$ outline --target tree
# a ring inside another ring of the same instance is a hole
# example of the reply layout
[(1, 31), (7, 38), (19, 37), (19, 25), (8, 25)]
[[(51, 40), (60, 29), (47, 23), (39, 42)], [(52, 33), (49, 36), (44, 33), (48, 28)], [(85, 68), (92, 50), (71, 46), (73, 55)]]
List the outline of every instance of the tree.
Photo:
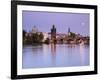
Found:
[(44, 38), (44, 36), (42, 32), (41, 32), (39, 36), (39, 40), (42, 41)]
[(37, 43), (38, 41), (38, 34), (37, 33), (33, 33), (32, 36), (32, 43)]
[(76, 34), (72, 32), (70, 32), (70, 36), (73, 38), (77, 37), (76, 36)]
[(27, 33), (24, 29), (23, 31), (23, 40), (25, 37), (26, 32)]
[(35, 43), (41, 43), (44, 37), (42, 33), (42, 31), (39, 35), (39, 33), (33, 33), (32, 36), (32, 42)]
[(45, 43), (48, 44), (49, 44), (50, 40), (49, 38), (46, 38)]
[(26, 38), (26, 41), (24, 41), (28, 44), (32, 44), (32, 37), (28, 35)]

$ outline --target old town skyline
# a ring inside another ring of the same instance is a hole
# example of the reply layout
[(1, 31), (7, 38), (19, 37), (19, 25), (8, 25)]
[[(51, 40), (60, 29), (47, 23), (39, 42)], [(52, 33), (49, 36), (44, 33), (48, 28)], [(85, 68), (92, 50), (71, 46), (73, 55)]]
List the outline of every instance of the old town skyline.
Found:
[(51, 26), (54, 24), (55, 25), (57, 29), (57, 33), (66, 33), (67, 29), (70, 27), (72, 32), (81, 34), (85, 36), (89, 36), (89, 20), (90, 22), (89, 18), (89, 14), (80, 14), (76, 13), (78, 14), (70, 13), (65, 13), (67, 14), (63, 13), (54, 13), (40, 12), (24, 11), (23, 12), (22, 16), (23, 15), (22, 19), (23, 19), (22, 21), (23, 29), (27, 31), (27, 32), (31, 31), (32, 27), (36, 26), (41, 32), (49, 32), (51, 28)]

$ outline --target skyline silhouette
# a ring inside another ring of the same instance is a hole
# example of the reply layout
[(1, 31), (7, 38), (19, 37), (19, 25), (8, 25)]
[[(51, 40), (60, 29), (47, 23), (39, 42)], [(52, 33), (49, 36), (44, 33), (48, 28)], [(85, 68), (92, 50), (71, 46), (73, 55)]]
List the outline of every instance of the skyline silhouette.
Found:
[(50, 32), (50, 30), (53, 24), (54, 25), (55, 25), (56, 28), (58, 33), (60, 32), (62, 33), (66, 33), (68, 32), (68, 28), (70, 28), (72, 32), (74, 32), (85, 36), (89, 36), (89, 31), (90, 33), (89, 28), (90, 25), (89, 24), (90, 20), (89, 19), (90, 15), (87, 13), (84, 14), (80, 13), (82, 14), (76, 13), (62, 13), (56, 12), (58, 13), (52, 12), (41, 12), (27, 11), (23, 11), (22, 14), (22, 23), (23, 29), (27, 31), (28, 32), (32, 30), (32, 27), (36, 26), (37, 27), (39, 31), (44, 32)]

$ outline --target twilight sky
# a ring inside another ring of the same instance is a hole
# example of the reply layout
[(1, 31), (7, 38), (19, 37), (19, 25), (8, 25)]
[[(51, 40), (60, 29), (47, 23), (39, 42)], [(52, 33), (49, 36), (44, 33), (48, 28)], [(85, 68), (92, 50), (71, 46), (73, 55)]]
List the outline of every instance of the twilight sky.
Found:
[(68, 28), (70, 28), (71, 32), (80, 33), (78, 34), (85, 35), (83, 36), (89, 35), (90, 20), (89, 19), (90, 15), (86, 13), (82, 14), (83, 13), (62, 13), (56, 12), (58, 13), (52, 12), (43, 12), (27, 11), (23, 11), (22, 14), (22, 21), (23, 29), (27, 31), (27, 32), (31, 31), (34, 26), (35, 26), (37, 27), (39, 31), (44, 32), (50, 32), (51, 29), (53, 24), (54, 24), (56, 28), (58, 33), (66, 33), (68, 32)]

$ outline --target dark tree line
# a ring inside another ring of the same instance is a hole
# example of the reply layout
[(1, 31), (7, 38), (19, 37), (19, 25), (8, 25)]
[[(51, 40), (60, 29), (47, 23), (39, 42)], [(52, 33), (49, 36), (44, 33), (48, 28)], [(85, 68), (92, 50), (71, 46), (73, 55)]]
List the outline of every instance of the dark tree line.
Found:
[(27, 33), (24, 29), (23, 31), (23, 43), (26, 44), (31, 44), (38, 43), (42, 43), (42, 42), (44, 38), (43, 33), (42, 32), (38, 33), (39, 32), (29, 34), (28, 33), (26, 37), (26, 33)]

